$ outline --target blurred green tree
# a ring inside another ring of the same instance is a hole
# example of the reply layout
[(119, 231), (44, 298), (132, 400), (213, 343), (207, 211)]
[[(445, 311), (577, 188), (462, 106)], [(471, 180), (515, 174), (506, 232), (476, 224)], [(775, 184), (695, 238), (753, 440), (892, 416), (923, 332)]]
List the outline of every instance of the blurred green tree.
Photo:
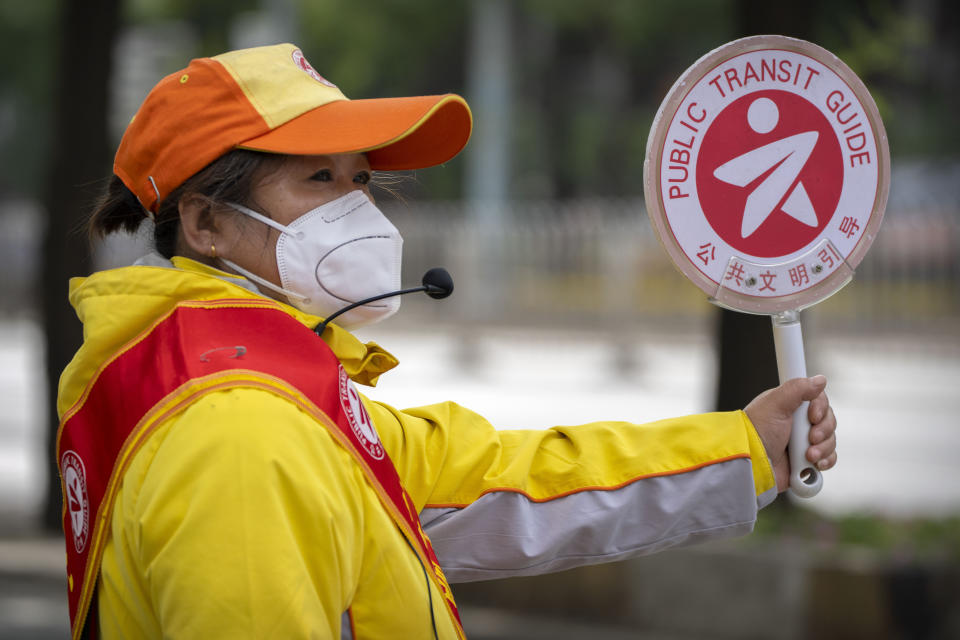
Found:
[[(318, 71), (341, 88), (350, 99), (454, 92), (465, 95), (465, 77), (469, 6), (468, 2), (450, 2), (446, 0), (421, 0), (415, 3), (398, 0), (358, 3), (347, 0), (328, 0), (324, 2), (301, 1), (299, 13), (299, 44)], [(413, 190), (422, 196), (441, 199), (456, 199), (462, 194), (463, 162), (458, 160), (444, 167), (416, 173), (414, 180), (403, 186), (405, 190)]]
[(54, 25), (58, 16), (56, 4), (49, 2), (2, 2), (0, 6), (0, 198), (13, 196), (22, 197), (39, 193), (52, 139), (49, 123), (52, 86), (51, 79), (55, 54), (57, 50)]

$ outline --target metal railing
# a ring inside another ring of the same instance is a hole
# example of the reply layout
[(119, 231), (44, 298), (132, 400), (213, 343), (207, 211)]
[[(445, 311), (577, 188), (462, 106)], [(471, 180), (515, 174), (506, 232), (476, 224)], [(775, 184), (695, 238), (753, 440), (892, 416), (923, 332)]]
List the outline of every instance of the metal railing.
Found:
[[(703, 294), (676, 271), (660, 246), (646, 218), (642, 200), (607, 199), (560, 203), (536, 202), (511, 204), (501, 217), (509, 222), (497, 228), (482, 224), (463, 203), (383, 204), (404, 236), (405, 280), (413, 280), (429, 266), (446, 265), (457, 283), (457, 292), (442, 310), (427, 301), (405, 301), (404, 322), (420, 322), (441, 316), (459, 322), (527, 325), (547, 323), (558, 326), (589, 324), (612, 329), (644, 323), (664, 328), (683, 327), (702, 318), (711, 308)], [(960, 210), (942, 207), (889, 210), (876, 241), (858, 269), (853, 282), (814, 309), (818, 323), (838, 330), (955, 331), (960, 325)]]
[[(404, 236), (404, 283), (415, 282), (430, 266), (447, 266), (456, 281), (456, 293), (443, 304), (415, 297), (404, 301), (404, 311), (394, 322), (406, 325), (427, 322), (618, 329), (646, 326), (659, 329), (683, 329), (698, 325), (713, 311), (702, 292), (680, 276), (660, 246), (646, 217), (642, 199), (608, 199), (514, 202), (498, 217), (506, 222), (499, 226), (483, 224), (469, 205), (461, 202), (402, 202), (381, 199), (380, 203)], [(832, 330), (934, 333), (960, 336), (960, 203), (939, 199), (902, 202), (892, 198), (878, 237), (858, 269), (853, 282), (807, 314)], [(7, 314), (29, 312), (37, 303), (41, 224), (38, 206), (23, 201), (5, 204), (0, 211), (0, 268), (6, 276), (0, 280), (0, 312)], [(142, 250), (144, 238), (113, 239), (110, 250), (127, 258)]]

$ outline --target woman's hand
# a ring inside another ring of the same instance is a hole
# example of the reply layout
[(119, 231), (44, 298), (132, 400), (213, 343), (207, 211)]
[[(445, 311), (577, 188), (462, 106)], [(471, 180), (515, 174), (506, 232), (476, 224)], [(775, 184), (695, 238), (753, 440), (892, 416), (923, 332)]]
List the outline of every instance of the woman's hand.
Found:
[(832, 468), (837, 463), (836, 442), (836, 418), (824, 390), (827, 382), (825, 376), (819, 375), (809, 378), (799, 378), (790, 380), (776, 388), (765, 391), (750, 402), (745, 411), (764, 444), (775, 474), (778, 492), (785, 491), (789, 487), (790, 468), (787, 450), (792, 424), (792, 415), (803, 401), (809, 401), (808, 418), (811, 425), (809, 438), (810, 442), (805, 457), (822, 471)]

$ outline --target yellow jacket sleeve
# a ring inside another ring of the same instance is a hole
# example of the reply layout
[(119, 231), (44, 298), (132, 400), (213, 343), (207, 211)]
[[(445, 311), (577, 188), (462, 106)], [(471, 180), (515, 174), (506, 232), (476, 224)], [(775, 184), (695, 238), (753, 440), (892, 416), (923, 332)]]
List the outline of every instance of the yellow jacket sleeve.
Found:
[(360, 572), (362, 511), (369, 496), (349, 457), (324, 430), (289, 403), (264, 391), (237, 389), (205, 395), (183, 413), (161, 426), (134, 458), (119, 494), (112, 522), (112, 536), (105, 551), (99, 592), (100, 618), (104, 637), (227, 638), (339, 638), (341, 618), (351, 601)]
[(641, 425), (618, 422), (602, 422), (540, 430), (495, 430), (484, 418), (451, 402), (401, 411), (368, 401), (370, 413), (410, 495), (421, 512), (421, 519), (451, 582), (540, 573), (586, 564), (609, 561), (698, 541), (750, 532), (758, 510), (776, 496), (774, 477), (760, 438), (743, 411), (690, 416)]

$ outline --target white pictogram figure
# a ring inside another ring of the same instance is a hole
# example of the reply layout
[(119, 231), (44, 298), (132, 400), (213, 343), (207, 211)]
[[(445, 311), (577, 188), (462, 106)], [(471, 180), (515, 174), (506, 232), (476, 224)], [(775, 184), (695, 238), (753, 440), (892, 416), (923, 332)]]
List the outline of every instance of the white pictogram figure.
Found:
[[(741, 232), (743, 239), (752, 235), (776, 208), (781, 199), (794, 182), (814, 149), (819, 135), (818, 131), (810, 131), (783, 138), (759, 147), (732, 159), (718, 167), (714, 172), (714, 177), (724, 182), (743, 188), (771, 169), (775, 170), (751, 192), (747, 198), (742, 221)], [(780, 209), (797, 220), (809, 226), (815, 227), (819, 224), (815, 211), (802, 182), (797, 182)], [(762, 97), (753, 101), (748, 109), (747, 122), (753, 130), (762, 134), (773, 130), (779, 119), (779, 111), (775, 103), (768, 98)]]

